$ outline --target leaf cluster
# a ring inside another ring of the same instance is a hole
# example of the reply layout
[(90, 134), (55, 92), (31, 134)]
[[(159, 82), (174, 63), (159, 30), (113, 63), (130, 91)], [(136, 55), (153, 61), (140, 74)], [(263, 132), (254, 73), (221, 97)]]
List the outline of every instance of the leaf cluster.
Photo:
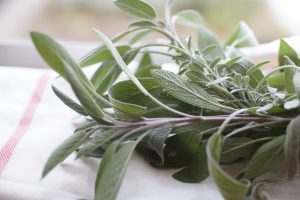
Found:
[[(42, 176), (45, 176), (73, 152), (77, 151), (77, 157), (90, 156), (102, 158), (97, 175), (95, 187), (95, 199), (102, 200), (115, 199), (131, 155), (135, 150), (157, 168), (177, 168), (174, 178), (183, 182), (200, 182), (211, 175), (224, 198), (230, 200), (239, 200), (251, 196), (251, 181), (284, 163), (287, 173), (287, 179), (291, 180), (296, 176), (299, 162), (299, 117), (300, 73), (299, 69), (300, 61), (294, 49), (281, 39), (278, 57), (279, 65), (267, 74), (263, 72), (262, 67), (268, 64), (268, 60), (255, 64), (241, 52), (239, 48), (256, 46), (258, 43), (252, 31), (243, 21), (232, 31), (224, 45), (220, 44), (213, 32), (205, 25), (201, 14), (193, 10), (185, 10), (171, 16), (171, 1), (166, 3), (164, 20), (159, 19), (155, 10), (150, 4), (140, 0), (114, 0), (115, 5), (139, 20), (129, 25), (128, 30), (110, 39), (99, 30), (93, 29), (102, 42), (98, 47), (76, 62), (60, 44), (45, 34), (34, 32), (31, 35), (36, 48), (48, 65), (70, 84), (77, 98), (73, 99), (53, 84), (53, 91), (62, 102), (87, 120), (75, 130), (74, 134), (57, 147), (46, 163)], [(178, 36), (176, 29), (177, 24), (195, 28), (200, 33), (197, 41), (188, 36)], [(158, 55), (166, 57), (178, 67), (177, 73), (161, 69), (162, 63), (157, 63), (154, 58)], [(241, 163), (242, 167), (235, 177), (223, 170), (225, 165), (231, 165)], [(142, 40), (145, 36), (156, 32), (162, 36), (162, 42)], [(97, 69), (89, 79), (83, 70), (90, 66), (96, 66)], [(127, 66), (134, 62), (139, 62), (136, 71), (131, 71)], [(121, 73), (127, 74), (128, 79), (116, 82)], [(127, 44), (119, 44), (124, 37), (130, 38)]]

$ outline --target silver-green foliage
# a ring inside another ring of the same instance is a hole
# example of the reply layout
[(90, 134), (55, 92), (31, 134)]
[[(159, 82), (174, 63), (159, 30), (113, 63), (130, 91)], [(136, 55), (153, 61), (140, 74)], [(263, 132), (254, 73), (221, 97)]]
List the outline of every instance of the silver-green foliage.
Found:
[[(155, 166), (163, 167), (180, 168), (172, 177), (183, 182), (200, 182), (210, 175), (215, 182), (224, 198), (230, 200), (244, 199), (251, 194), (251, 181), (284, 163), (287, 170), (287, 178), (291, 180), (295, 177), (299, 163), (299, 118), (300, 72), (298, 68), (300, 61), (295, 50), (281, 39), (278, 59), (280, 65), (265, 76), (260, 68), (270, 62), (253, 63), (240, 52), (239, 48), (257, 46), (257, 41), (252, 30), (242, 21), (223, 46), (214, 35), (204, 24), (201, 14), (193, 10), (184, 10), (171, 17), (171, 1), (166, 4), (165, 13), (165, 20), (158, 19), (155, 9), (145, 1), (137, 0), (115, 0), (115, 5), (124, 11), (140, 19), (129, 26), (128, 30), (110, 39), (98, 30), (94, 30), (103, 43), (86, 55), (77, 63), (60, 44), (47, 35), (35, 32), (31, 34), (35, 46), (48, 65), (70, 84), (77, 98), (75, 101), (53, 85), (54, 93), (68, 106), (86, 119), (86, 123), (76, 129), (75, 133), (58, 146), (46, 163), (42, 176), (44, 177), (76, 150), (78, 158), (85, 156), (103, 157), (97, 175), (95, 189), (95, 199), (104, 200), (116, 198), (130, 158), (135, 149)], [(180, 37), (176, 32), (176, 23), (195, 28), (199, 31), (199, 40), (194, 42), (190, 36)], [(164, 70), (152, 60), (158, 55), (165, 56), (180, 68), (177, 73)], [(223, 168), (223, 164), (230, 165), (241, 160), (244, 165), (236, 177), (229, 175)], [(142, 41), (145, 36), (152, 33), (157, 33), (163, 36), (164, 40), (160, 42)], [(95, 64), (99, 66), (90, 80), (85, 74), (82, 68)], [(118, 45), (119, 40), (131, 36), (130, 43), (123, 45)], [(137, 61), (139, 65), (135, 72), (128, 68), (129, 64)], [(128, 80), (116, 82), (122, 71), (128, 76)]]

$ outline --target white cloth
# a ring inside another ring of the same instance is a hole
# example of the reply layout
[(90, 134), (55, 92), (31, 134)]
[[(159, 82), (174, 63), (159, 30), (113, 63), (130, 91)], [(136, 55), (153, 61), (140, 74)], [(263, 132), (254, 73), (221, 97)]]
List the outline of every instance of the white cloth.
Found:
[[(54, 200), (93, 199), (95, 175), (99, 164), (99, 159), (84, 158), (74, 161), (74, 155), (70, 156), (67, 160), (57, 167), (44, 179), (40, 180), (42, 169), (48, 157), (58, 144), (71, 135), (74, 129), (72, 122), (77, 115), (65, 106), (53, 93), (50, 86), (50, 82), (56, 75), (46, 70), (11, 67), (0, 67), (0, 200)], [(176, 181), (171, 176), (174, 171), (157, 169), (152, 167), (137, 155), (135, 153), (131, 160), (118, 196), (118, 200), (200, 200), (219, 200), (223, 199), (220, 195), (215, 185), (210, 178), (199, 184), (187, 184)], [(246, 49), (245, 53), (249, 55), (255, 60), (262, 60), (271, 59), (276, 66), (278, 43), (272, 43), (253, 49)], [(264, 197), (268, 198), (277, 191), (276, 199), (299, 199), (298, 190), (287, 193), (294, 196), (285, 196), (286, 192), (278, 192), (278, 186), (267, 185), (263, 191)], [(299, 184), (293, 187), (298, 188)]]
[[(80, 199), (93, 199), (94, 185), (95, 178), (99, 163), (99, 159), (85, 158), (74, 161), (74, 155), (73, 155), (56, 168), (44, 179), (40, 180), (43, 167), (47, 159), (56, 146), (61, 143), (64, 139), (71, 135), (74, 129), (72, 122), (77, 115), (71, 110), (66, 107), (53, 93), (50, 86), (50, 81), (56, 76), (51, 72), (44, 88), (40, 79), (46, 79), (45, 74), (47, 70), (32, 69), (8, 67), (0, 67), (0, 89), (1, 93), (0, 104), (0, 155), (1, 163), (5, 162), (4, 155), (12, 153), (3, 170), (0, 169), (0, 199), (7, 200), (56, 200), (61, 199), (65, 200)], [(209, 200), (217, 200), (222, 199), (211, 179), (206, 180), (200, 184), (187, 184), (176, 181), (171, 176), (174, 171), (170, 170), (160, 170), (152, 167), (136, 154), (134, 154), (131, 160), (123, 183), (118, 196), (118, 200), (158, 200), (179, 199), (194, 200), (198, 199)], [(6, 153), (3, 153), (3, 149), (11, 137), (21, 133), (24, 135), (16, 137), (11, 144), (12, 148), (6, 148)], [(41, 96), (40, 102), (32, 101), (32, 96), (38, 91)], [(27, 120), (24, 121), (24, 113)], [(23, 117), (23, 123), (19, 122)], [(32, 121), (28, 120), (32, 116)]]

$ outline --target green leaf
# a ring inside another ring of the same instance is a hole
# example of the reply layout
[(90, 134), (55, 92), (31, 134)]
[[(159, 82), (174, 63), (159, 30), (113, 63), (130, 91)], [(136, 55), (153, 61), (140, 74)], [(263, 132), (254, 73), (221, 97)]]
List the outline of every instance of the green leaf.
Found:
[(282, 39), (280, 41), (280, 45), (279, 49), (278, 58), (279, 65), (282, 66), (286, 64), (285, 60), (285, 56), (288, 56), (291, 60), (291, 61), (297, 65), (299, 65), (300, 63), (297, 53), (289, 44)]
[(198, 12), (194, 10), (188, 9), (190, 10), (183, 10), (178, 13), (173, 17), (173, 21), (178, 23), (184, 25), (196, 28), (200, 28), (203, 24), (203, 19), (199, 12)]
[(66, 63), (65, 62), (64, 67), (67, 78), (72, 87), (73, 90), (80, 102), (83, 106), (87, 113), (88, 114), (97, 121), (97, 120), (101, 120), (105, 115), (102, 110), (92, 97), (90, 93), (81, 80), (77, 75), (74, 69)]
[(300, 115), (292, 120), (291, 121), (287, 127), (286, 131), (286, 135), (284, 145), (284, 154), (286, 166), (289, 181), (290, 180), (292, 180), (296, 175), (298, 170), (299, 162), (299, 152), (300, 136), (299, 138), (300, 131), (299, 133), (300, 127)]
[(77, 153), (77, 158), (82, 157), (80, 156), (85, 156), (89, 154), (106, 143), (107, 142), (108, 142), (114, 137), (118, 134), (117, 133), (115, 130), (110, 129), (105, 131), (104, 131), (100, 133), (95, 137), (90, 139), (87, 143), (80, 147)]
[(234, 30), (225, 44), (225, 46), (232, 46), (236, 48), (248, 47), (252, 47), (257, 45), (258, 43), (256, 38), (253, 32), (248, 26), (246, 23), (242, 22), (240, 22), (239, 26)]
[(206, 49), (211, 46), (215, 46), (214, 47), (208, 55), (205, 55), (205, 58), (212, 61), (213, 60), (214, 60), (217, 58), (224, 58), (224, 53), (223, 49), (220, 44), (216, 37), (210, 30), (203, 26), (202, 25), (199, 29), (199, 35), (198, 44), (199, 48), (202, 52)]
[(142, 18), (151, 20), (156, 18), (156, 12), (152, 6), (148, 4), (143, 1), (137, 0), (115, 0), (114, 2), (117, 7), (118, 7), (125, 12), (134, 16)]
[[(91, 54), (89, 55), (80, 62), (80, 64), (82, 67), (89, 66), (94, 64), (99, 63), (104, 61), (113, 59), (113, 57), (111, 53), (105, 46), (100, 46), (102, 47), (96, 50)], [(117, 46), (116, 48), (120, 55), (123, 55), (131, 49), (129, 46), (125, 45), (121, 46)]]
[(60, 44), (50, 37), (44, 34), (36, 32), (32, 32), (31, 35), (32, 40), (36, 48), (47, 64), (54, 70), (63, 77), (66, 78), (66, 73), (64, 67), (65, 63), (69, 65), (70, 66), (72, 66), (76, 74), (84, 81), (89, 85), (91, 86), (91, 85), (81, 70), (79, 66), (75, 61), (68, 53)]
[(144, 137), (150, 132), (148, 131), (143, 134), (135, 141), (129, 141), (125, 143), (122, 143), (118, 140), (114, 142), (109, 146), (104, 155), (98, 170), (96, 182), (95, 187), (95, 200), (115, 200), (123, 178), (128, 165), (129, 160), (136, 146), (140, 141)]
[(90, 90), (94, 90), (92, 85), (83, 72), (80, 67), (71, 57), (60, 44), (48, 36), (44, 34), (33, 32), (31, 35), (36, 47), (42, 56), (54, 70), (59, 71), (60, 75), (67, 79), (71, 85), (74, 92), (87, 113), (96, 120), (100, 120), (104, 115), (100, 107), (96, 104), (94, 100), (90, 94)]
[(189, 165), (174, 174), (173, 175), (174, 178), (182, 182), (191, 183), (195, 183), (200, 182), (207, 178), (209, 175), (207, 163), (206, 146), (206, 142), (201, 142)]
[(123, 102), (123, 101), (117, 99), (121, 99), (123, 97), (119, 95), (122, 94), (123, 90), (119, 83), (117, 87), (115, 85), (110, 88), (109, 93), (109, 97), (111, 102), (114, 106), (116, 108), (115, 111), (115, 115), (119, 118), (125, 119), (129, 119), (133, 118), (134, 119), (142, 117), (146, 109), (146, 107), (143, 107), (135, 104)]
[(157, 166), (162, 166), (164, 163), (164, 150), (166, 145), (165, 142), (172, 130), (172, 128), (167, 128), (161, 127), (163, 128), (154, 131), (148, 135), (143, 139), (143, 143), (141, 144), (139, 149), (138, 151), (143, 154), (147, 157), (149, 158), (151, 163)]
[(211, 123), (195, 124), (197, 123), (178, 127), (174, 127), (172, 133), (173, 135), (169, 137), (166, 141), (166, 145), (164, 153), (165, 163), (164, 167), (174, 168), (178, 168), (188, 166), (191, 162), (196, 153), (199, 148), (199, 145), (202, 141), (203, 135), (201, 132), (212, 128), (219, 127), (220, 123), (210, 122)]
[(110, 50), (115, 59), (118, 64), (118, 65), (123, 71), (143, 93), (147, 96), (158, 105), (164, 108), (169, 111), (179, 115), (186, 116), (190, 116), (190, 115), (179, 111), (172, 108), (166, 105), (160, 101), (148, 92), (134, 75), (134, 74), (131, 73), (124, 61), (120, 55), (117, 51), (110, 39), (101, 32), (95, 29), (93, 29), (98, 36), (102, 39), (104, 43)]
[(84, 132), (86, 131), (82, 131), (72, 135), (56, 148), (48, 159), (44, 167), (44, 169), (42, 173), (42, 179), (60, 163), (62, 162), (73, 152), (90, 136), (91, 132), (90, 133)]
[(240, 181), (233, 178), (228, 175), (220, 166), (218, 162), (219, 162), (222, 150), (223, 140), (221, 135), (219, 134), (213, 134), (215, 135), (211, 136), (208, 142), (206, 150), (207, 154), (209, 172), (212, 177), (217, 185), (223, 197), (227, 200), (239, 200), (244, 199), (248, 191), (250, 186), (250, 182), (247, 180), (242, 180)]
[(130, 45), (133, 45), (137, 43), (146, 36), (152, 32), (151, 30), (145, 30), (147, 31), (142, 31), (133, 36), (129, 42)]
[(254, 140), (249, 139), (251, 138), (243, 137), (238, 137), (234, 138), (229, 138), (225, 140), (224, 149), (221, 156), (221, 162), (228, 163), (234, 162), (235, 161), (240, 158), (244, 157), (244, 158), (251, 154), (254, 150), (256, 150), (259, 145), (266, 142), (270, 140), (270, 138), (261, 138)]
[(256, 151), (245, 170), (244, 177), (250, 179), (254, 178), (265, 173), (276, 166), (280, 161), (283, 161), (283, 153), (285, 136), (284, 135), (278, 137), (267, 143), (263, 145)]
[[(121, 73), (122, 71), (113, 58), (102, 63), (95, 73), (93, 75), (91, 79), (91, 81), (95, 87), (98, 94), (102, 94), (107, 91), (108, 88), (114, 83)], [(123, 58), (125, 63), (127, 64), (131, 62), (135, 57), (137, 53), (136, 51), (130, 51), (125, 53), (122, 57)]]
[(56, 87), (52, 85), (52, 89), (56, 95), (63, 103), (76, 112), (81, 115), (86, 116), (87, 116), (87, 114), (83, 107), (79, 104), (77, 103), (61, 91)]
[(293, 79), (293, 83), (295, 92), (295, 94), (299, 95), (297, 96), (300, 97), (300, 71), (298, 70), (297, 70), (294, 75)]
[(195, 106), (212, 110), (220, 110), (225, 107), (221, 105), (216, 101), (203, 89), (198, 85), (192, 82), (188, 82), (183, 79), (178, 75), (172, 72), (167, 71), (163, 70), (152, 70), (151, 73), (155, 80), (157, 80), (160, 84), (163, 89), (164, 89), (170, 94), (176, 98), (187, 103)]
[[(267, 83), (272, 87), (276, 88), (280, 90), (285, 90), (286, 85), (285, 84), (285, 74), (283, 73), (275, 73), (277, 74), (273, 74), (267, 78)], [(299, 88), (300, 90), (300, 87)]]

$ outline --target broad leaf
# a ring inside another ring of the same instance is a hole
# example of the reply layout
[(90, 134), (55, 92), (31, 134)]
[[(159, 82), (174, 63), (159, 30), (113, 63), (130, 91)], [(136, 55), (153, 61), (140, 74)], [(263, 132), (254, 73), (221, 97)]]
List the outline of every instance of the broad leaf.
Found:
[(243, 158), (247, 157), (252, 154), (254, 150), (256, 150), (259, 145), (263, 143), (267, 142), (271, 139), (269, 138), (261, 138), (254, 140), (249, 139), (251, 138), (240, 137), (236, 137), (238, 138), (229, 138), (225, 140), (224, 149), (221, 155), (221, 162), (228, 163), (234, 162), (238, 159), (243, 157)]
[(242, 22), (240, 22), (239, 26), (234, 30), (225, 44), (225, 46), (232, 46), (236, 48), (249, 47), (256, 46), (258, 43), (256, 38), (253, 32), (248, 26), (246, 23)]
[(299, 65), (300, 63), (297, 53), (289, 44), (282, 39), (280, 41), (280, 45), (279, 49), (278, 58), (279, 65), (282, 66), (286, 64), (285, 60), (285, 56), (288, 56), (291, 60), (291, 61), (297, 65)]
[(209, 175), (207, 163), (206, 146), (206, 142), (201, 142), (198, 148), (191, 161), (191, 163), (184, 168), (172, 175), (177, 180), (182, 181), (180, 182), (195, 183), (200, 182), (207, 178)]
[(151, 163), (157, 166), (162, 166), (164, 163), (164, 150), (166, 145), (165, 142), (172, 130), (172, 128), (167, 128), (161, 127), (163, 128), (154, 131), (144, 138), (142, 142), (138, 149), (138, 152), (142, 153), (143, 155), (149, 159)]
[(250, 186), (250, 182), (247, 180), (237, 180), (231, 177), (223, 170), (219, 164), (219, 162), (222, 150), (223, 142), (222, 136), (219, 134), (213, 134), (215, 135), (211, 136), (208, 142), (206, 150), (207, 154), (209, 172), (220, 191), (223, 197), (227, 200), (239, 200), (243, 199), (246, 195), (248, 191)]
[(276, 166), (280, 161), (283, 161), (284, 149), (284, 145), (285, 136), (280, 136), (261, 146), (255, 153), (252, 157), (248, 165), (245, 170), (244, 177), (250, 179), (254, 178), (265, 173)]
[(152, 6), (148, 4), (143, 1), (139, 0), (115, 0), (114, 2), (116, 6), (127, 13), (132, 15), (138, 17), (151, 20), (156, 18), (156, 12)]
[(205, 58), (212, 61), (219, 57), (219, 58), (223, 58), (224, 56), (224, 51), (216, 37), (210, 30), (203, 26), (202, 25), (199, 29), (199, 38), (198, 40), (199, 48), (202, 52), (209, 47), (213, 46), (213, 48), (208, 55), (205, 55)]
[(63, 161), (73, 152), (89, 137), (91, 133), (88, 133), (84, 131), (82, 131), (72, 135), (56, 148), (48, 159), (45, 165), (44, 169), (42, 173), (42, 178), (44, 177), (54, 168), (60, 163)]
[(178, 13), (173, 17), (173, 21), (178, 23), (184, 25), (196, 28), (200, 28), (203, 24), (203, 19), (199, 12), (198, 12), (194, 10), (183, 10)]

